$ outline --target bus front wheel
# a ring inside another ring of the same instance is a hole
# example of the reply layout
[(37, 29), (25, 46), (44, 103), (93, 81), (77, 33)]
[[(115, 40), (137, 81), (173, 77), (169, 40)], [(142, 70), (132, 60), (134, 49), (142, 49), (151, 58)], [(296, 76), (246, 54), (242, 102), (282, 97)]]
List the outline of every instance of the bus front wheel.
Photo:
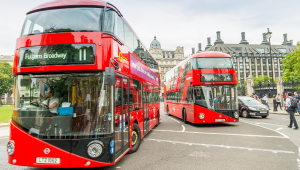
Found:
[(167, 108), (167, 115), (170, 116), (169, 109), (168, 105)]
[(186, 117), (186, 112), (184, 108), (183, 111), (183, 120), (184, 124), (187, 124)]
[(160, 122), (159, 118), (160, 120), (159, 113), (158, 111), (157, 113), (157, 118), (156, 116), (157, 122), (158, 123), (154, 126), (157, 127), (159, 124), (159, 120)]
[(132, 133), (132, 149), (127, 153), (133, 153), (137, 151), (140, 145), (141, 139), (141, 132), (138, 124), (136, 123), (133, 124)]

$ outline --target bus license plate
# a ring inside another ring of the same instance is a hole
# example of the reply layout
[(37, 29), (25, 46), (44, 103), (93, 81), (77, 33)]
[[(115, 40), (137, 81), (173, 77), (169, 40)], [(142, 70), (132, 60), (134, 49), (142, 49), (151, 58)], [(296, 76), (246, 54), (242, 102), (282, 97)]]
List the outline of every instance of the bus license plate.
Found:
[(36, 159), (36, 163), (42, 163), (55, 164), (59, 164), (60, 162), (60, 158), (47, 158), (37, 157)]
[(215, 119), (216, 122), (225, 121), (225, 119)]

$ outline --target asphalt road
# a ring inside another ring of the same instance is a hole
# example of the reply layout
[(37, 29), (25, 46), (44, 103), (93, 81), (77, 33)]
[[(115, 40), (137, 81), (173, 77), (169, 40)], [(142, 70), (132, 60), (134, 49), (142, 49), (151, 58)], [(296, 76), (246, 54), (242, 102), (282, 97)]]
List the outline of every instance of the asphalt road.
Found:
[[(179, 119), (172, 116), (168, 116), (162, 111), (161, 121), (160, 125), (154, 129), (143, 139), (139, 149), (136, 153), (127, 155), (113, 166), (104, 168), (93, 168), (93, 170), (113, 170), (117, 169), (122, 170), (164, 170), (168, 169), (177, 170), (210, 169), (251, 170), (255, 169), (290, 170), (300, 170), (300, 130), (294, 130), (287, 127), (289, 123), (289, 116), (272, 114), (268, 118), (264, 119), (260, 117), (252, 118), (241, 118), (239, 123), (205, 124), (185, 124)], [(7, 163), (6, 144), (8, 140), (8, 128), (0, 128), (0, 165), (0, 169), (9, 169), (18, 170), (20, 169), (33, 170), (47, 169), (41, 168), (36, 168), (12, 166)], [(300, 115), (295, 118), (300, 124)]]

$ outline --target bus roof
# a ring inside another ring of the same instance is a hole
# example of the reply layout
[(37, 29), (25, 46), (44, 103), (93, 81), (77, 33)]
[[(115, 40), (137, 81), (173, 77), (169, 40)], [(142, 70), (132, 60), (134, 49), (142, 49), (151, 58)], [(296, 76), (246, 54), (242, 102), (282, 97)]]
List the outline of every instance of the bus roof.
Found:
[(227, 54), (220, 52), (210, 51), (206, 51), (208, 52), (203, 52), (192, 55), (187, 58), (179, 63), (179, 64), (174, 67), (167, 72), (166, 73), (166, 74), (171, 71), (172, 71), (178, 67), (185, 64), (187, 61), (193, 58), (207, 58), (212, 57), (210, 58), (218, 57), (218, 58), (222, 57), (227, 58), (231, 58), (231, 56)]
[[(106, 1), (98, 0), (57, 0), (49, 2), (38, 6), (31, 10), (26, 14), (29, 14), (38, 11), (48, 9), (53, 9), (57, 8), (66, 7), (87, 6), (85, 7), (97, 6), (104, 7), (106, 3)], [(107, 5), (110, 9), (111, 8), (120, 13), (115, 7), (109, 4)]]

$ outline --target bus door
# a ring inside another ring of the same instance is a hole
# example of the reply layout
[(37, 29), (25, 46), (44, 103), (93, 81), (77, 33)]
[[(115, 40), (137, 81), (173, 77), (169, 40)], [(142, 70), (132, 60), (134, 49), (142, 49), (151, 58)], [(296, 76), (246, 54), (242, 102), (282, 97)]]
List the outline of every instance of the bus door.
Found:
[(148, 133), (149, 129), (149, 96), (147, 92), (148, 90), (148, 85), (144, 84), (143, 85), (143, 97), (142, 95), (143, 99), (143, 128), (144, 132), (143, 134), (144, 136)]
[(119, 159), (124, 153), (128, 151), (129, 147), (129, 139), (130, 135), (129, 130), (130, 132), (129, 123), (129, 79), (125, 77), (121, 76), (116, 76), (115, 95), (115, 120), (114, 124), (115, 130), (115, 160)]

